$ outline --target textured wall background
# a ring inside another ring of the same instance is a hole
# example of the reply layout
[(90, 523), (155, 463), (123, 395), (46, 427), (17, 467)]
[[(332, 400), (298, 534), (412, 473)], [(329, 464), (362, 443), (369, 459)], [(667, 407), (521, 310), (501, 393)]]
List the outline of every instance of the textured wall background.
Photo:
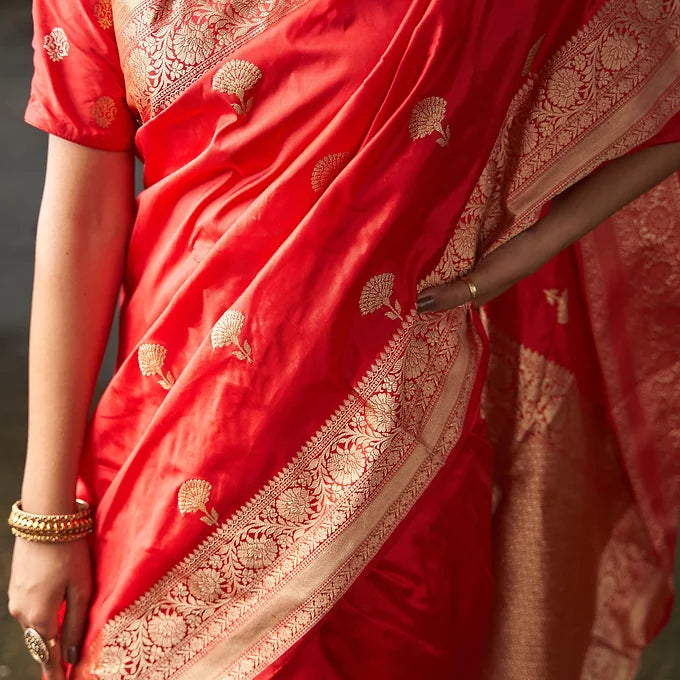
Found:
[[(0, 485), (0, 509), (6, 512), (19, 494), (25, 446), (27, 353), (35, 226), (43, 179), (46, 135), (23, 124), (23, 110), (27, 100), (31, 69), (31, 32), (30, 3), (26, 0), (2, 0), (0, 7), (0, 165), (0, 318)], [(3, 522), (0, 532), (0, 582), (2, 589), (0, 613), (0, 679), (33, 680), (39, 678), (37, 667), (24, 649), (19, 626), (7, 615), (6, 592), (13, 539)], [(680, 680), (680, 606), (676, 606), (673, 620), (646, 654), (639, 680)], [(110, 344), (100, 378), (100, 390), (111, 371), (113, 352)]]

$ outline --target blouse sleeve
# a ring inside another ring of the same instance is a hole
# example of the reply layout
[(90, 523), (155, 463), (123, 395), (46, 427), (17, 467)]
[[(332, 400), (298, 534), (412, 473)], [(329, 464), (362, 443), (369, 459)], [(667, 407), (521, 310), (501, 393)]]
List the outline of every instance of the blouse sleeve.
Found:
[(100, 149), (118, 151), (131, 149), (136, 125), (134, 118), (126, 103), (124, 81), (113, 29), (110, 0), (33, 0), (33, 27), (34, 70), (29, 101), (25, 113), (26, 122), (49, 133), (80, 144)]

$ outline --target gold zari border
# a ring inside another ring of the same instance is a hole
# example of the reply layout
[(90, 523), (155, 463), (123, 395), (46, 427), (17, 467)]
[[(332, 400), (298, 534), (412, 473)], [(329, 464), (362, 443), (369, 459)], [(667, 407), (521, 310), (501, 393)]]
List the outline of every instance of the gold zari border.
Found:
[(236, 2), (232, 0), (122, 0), (114, 5), (114, 22), (129, 103), (145, 121), (162, 111), (202, 76), (223, 62), (226, 57), (287, 15), (305, 4), (309, 0), (267, 0), (263, 2)]

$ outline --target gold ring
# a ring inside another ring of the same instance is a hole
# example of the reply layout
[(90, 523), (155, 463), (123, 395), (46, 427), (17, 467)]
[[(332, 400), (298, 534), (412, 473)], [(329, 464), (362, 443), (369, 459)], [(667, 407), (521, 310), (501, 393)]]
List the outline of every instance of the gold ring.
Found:
[(473, 300), (477, 297), (477, 287), (469, 278), (465, 277), (461, 277), (460, 281), (463, 281), (467, 285), (470, 292), (471, 298), (469, 299)]
[(24, 641), (27, 648), (34, 660), (42, 665), (46, 664), (49, 660), (50, 656), (50, 649), (58, 643), (58, 637), (53, 637), (46, 640), (33, 628), (29, 627), (24, 630)]

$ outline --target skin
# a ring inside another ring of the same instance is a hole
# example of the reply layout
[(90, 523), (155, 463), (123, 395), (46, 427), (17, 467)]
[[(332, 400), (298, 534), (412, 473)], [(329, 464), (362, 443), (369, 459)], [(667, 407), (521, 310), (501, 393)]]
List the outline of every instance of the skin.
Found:
[[(23, 509), (37, 513), (73, 512), (78, 462), (83, 443), (87, 415), (110, 327), (123, 273), (126, 247), (134, 217), (133, 154), (98, 151), (50, 137), (46, 178), (38, 225), (29, 350), (29, 403), (28, 446), (22, 491)], [(506, 243), (484, 259), (470, 276), (479, 290), (475, 305), (487, 302), (542, 265), (617, 210), (680, 168), (680, 143), (658, 146), (611, 162), (555, 199), (550, 213), (530, 229)], [(47, 680), (64, 680), (63, 659), (76, 660), (82, 639), (92, 590), (90, 549), (87, 539), (61, 544), (40, 544), (16, 538), (9, 589), (9, 610), (22, 627), (34, 627), (45, 639), (58, 635), (58, 612), (65, 599), (66, 612), (59, 645), (52, 649), (50, 662), (45, 669)], [(455, 307), (470, 302), (468, 285), (458, 281), (425, 289), (419, 297), (418, 310), (429, 313)]]

